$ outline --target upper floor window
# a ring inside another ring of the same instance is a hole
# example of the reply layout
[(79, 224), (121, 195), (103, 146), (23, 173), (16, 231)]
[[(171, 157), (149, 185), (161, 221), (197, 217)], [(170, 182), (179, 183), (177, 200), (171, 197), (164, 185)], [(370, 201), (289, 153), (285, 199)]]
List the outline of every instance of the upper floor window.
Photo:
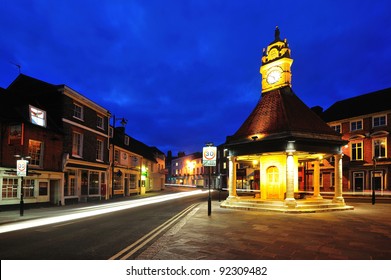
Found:
[(104, 118), (102, 116), (98, 115), (97, 116), (97, 127), (103, 129), (104, 129)]
[(339, 133), (343, 132), (341, 130), (341, 125), (339, 124), (335, 125), (331, 125), (331, 128)]
[(115, 150), (114, 153), (114, 162), (119, 163), (120, 159), (120, 151), (119, 150)]
[(372, 118), (372, 123), (373, 127), (385, 126), (386, 124), (386, 116), (384, 115), (380, 116), (376, 116)]
[(99, 161), (103, 161), (103, 152), (104, 144), (102, 140), (97, 139), (96, 154), (96, 159)]
[(350, 122), (350, 131), (362, 130), (363, 128), (362, 124), (362, 120), (356, 120), (358, 121), (354, 121)]
[(31, 123), (41, 126), (46, 127), (46, 111), (39, 109), (30, 105), (29, 108), (30, 119)]
[(73, 132), (73, 136), (72, 151), (72, 155), (75, 156), (82, 157), (83, 147), (83, 134), (77, 132)]
[(30, 165), (39, 166), (37, 167), (42, 167), (43, 159), (43, 143), (39, 141), (31, 140), (29, 140), (29, 148), (28, 152), (30, 157), (29, 162)]
[(78, 119), (83, 120), (84, 116), (83, 111), (83, 107), (81, 105), (74, 103), (73, 113), (73, 117), (77, 118)]
[(373, 154), (375, 158), (382, 158), (386, 157), (386, 144), (387, 138), (379, 138), (373, 140)]
[(363, 142), (353, 142), (351, 145), (351, 159), (354, 160), (363, 160)]

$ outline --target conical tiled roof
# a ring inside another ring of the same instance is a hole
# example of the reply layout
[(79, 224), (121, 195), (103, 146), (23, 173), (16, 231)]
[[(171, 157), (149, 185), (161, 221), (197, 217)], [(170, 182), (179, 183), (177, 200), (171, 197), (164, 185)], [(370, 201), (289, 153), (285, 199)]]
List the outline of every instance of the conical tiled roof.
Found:
[(258, 140), (266, 140), (281, 139), (294, 140), (295, 138), (325, 140), (341, 140), (341, 136), (327, 125), (319, 116), (308, 107), (297, 97), (289, 86), (286, 86), (281, 88), (264, 93), (253, 111), (233, 136), (227, 138), (227, 144), (241, 142), (251, 141), (253, 136), (258, 136)]

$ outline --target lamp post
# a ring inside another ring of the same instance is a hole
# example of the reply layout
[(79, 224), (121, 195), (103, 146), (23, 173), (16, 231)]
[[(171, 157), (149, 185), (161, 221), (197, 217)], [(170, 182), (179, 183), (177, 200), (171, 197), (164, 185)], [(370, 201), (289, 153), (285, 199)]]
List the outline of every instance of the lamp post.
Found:
[(113, 123), (112, 128), (113, 126), (112, 141), (112, 153), (111, 172), (111, 177), (112, 181), (111, 188), (111, 197), (113, 200), (114, 196), (114, 174), (115, 160), (114, 162), (115, 152), (114, 139), (115, 133), (116, 121), (120, 120), (121, 121), (120, 123), (123, 127), (127, 124), (127, 120), (124, 118), (116, 118), (114, 114), (113, 117)]
[(209, 166), (209, 175), (208, 186), (209, 190), (208, 199), (208, 216), (212, 215), (211, 214), (211, 176), (212, 166), (216, 166), (216, 156), (217, 152), (216, 151), (216, 147), (213, 146), (213, 143), (206, 143), (206, 147), (203, 148), (203, 165), (205, 166)]
[(15, 158), (19, 158), (18, 159), (16, 162), (16, 166), (17, 176), (20, 176), (21, 178), (20, 198), (20, 216), (23, 216), (24, 214), (24, 193), (23, 187), (24, 189), (23, 179), (26, 175), (27, 177), (28, 167), (28, 161), (25, 159), (29, 159), (32, 157), (28, 156), (24, 157), (20, 155), (15, 155)]
[(375, 178), (376, 170), (376, 157), (373, 157), (373, 167), (372, 184), (372, 205), (374, 205), (376, 201), (375, 192), (375, 188), (376, 176)]

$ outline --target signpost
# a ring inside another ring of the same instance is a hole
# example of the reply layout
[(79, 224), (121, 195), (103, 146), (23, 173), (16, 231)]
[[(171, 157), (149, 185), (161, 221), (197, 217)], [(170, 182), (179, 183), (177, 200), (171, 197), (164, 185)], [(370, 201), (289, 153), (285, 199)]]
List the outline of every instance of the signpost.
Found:
[(17, 176), (20, 176), (21, 178), (21, 183), (20, 202), (20, 216), (23, 216), (24, 212), (24, 204), (23, 195), (24, 197), (23, 190), (24, 185), (23, 182), (23, 177), (26, 177), (27, 175), (28, 166), (28, 162), (27, 160), (21, 159), (22, 160), (17, 160), (16, 168), (17, 172)]
[(204, 146), (203, 151), (203, 166), (209, 166), (209, 179), (208, 184), (209, 188), (208, 203), (208, 216), (212, 215), (211, 214), (211, 171), (213, 166), (216, 166), (217, 150), (217, 148), (212, 144), (214, 143), (207, 143), (205, 148)]

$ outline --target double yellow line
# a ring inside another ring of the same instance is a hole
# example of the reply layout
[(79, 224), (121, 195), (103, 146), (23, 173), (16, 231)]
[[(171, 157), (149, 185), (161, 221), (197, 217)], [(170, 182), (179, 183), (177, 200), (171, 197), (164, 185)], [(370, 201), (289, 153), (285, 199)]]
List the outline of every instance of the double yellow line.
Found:
[(138, 251), (164, 231), (190, 212), (194, 208), (199, 204), (197, 203), (188, 207), (182, 211), (171, 218), (167, 221), (150, 232), (135, 242), (111, 257), (109, 260), (126, 260)]

